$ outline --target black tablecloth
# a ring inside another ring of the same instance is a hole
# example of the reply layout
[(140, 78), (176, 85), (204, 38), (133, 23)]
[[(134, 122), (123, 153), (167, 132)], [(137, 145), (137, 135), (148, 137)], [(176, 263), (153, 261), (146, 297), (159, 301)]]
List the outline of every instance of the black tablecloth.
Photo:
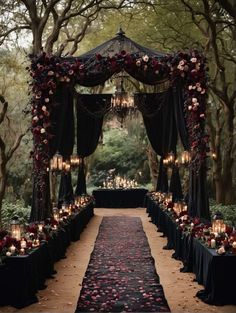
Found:
[(139, 188), (135, 189), (98, 189), (93, 191), (93, 195), (95, 199), (95, 207), (114, 208), (128, 208), (143, 207), (144, 205), (144, 198), (147, 192), (149, 192), (145, 189)]
[(218, 255), (214, 249), (209, 249), (197, 239), (190, 236), (182, 232), (177, 226), (177, 225), (168, 212), (161, 209), (159, 205), (148, 196), (146, 196), (145, 199), (147, 210), (152, 222), (157, 226), (159, 231), (163, 232), (163, 235), (167, 237), (167, 245), (163, 248), (168, 249), (174, 249), (175, 251), (173, 257), (183, 261), (184, 266), (180, 271), (190, 271), (195, 273), (197, 282), (204, 286), (204, 290), (198, 292), (197, 296), (206, 303), (218, 305), (231, 304), (236, 304), (235, 290), (236, 274), (236, 255), (228, 254), (222, 256)]
[(11, 305), (17, 308), (22, 308), (35, 302), (37, 302), (36, 294), (37, 290), (45, 288), (45, 280), (55, 274), (54, 267), (54, 262), (57, 261), (65, 256), (66, 250), (72, 240), (74, 241), (79, 239), (81, 233), (93, 215), (93, 203), (89, 203), (87, 207), (82, 210), (78, 213), (70, 217), (66, 223), (56, 231), (53, 232), (48, 242), (42, 242), (40, 246), (32, 250), (29, 255), (19, 256), (13, 256), (5, 258), (4, 263), (0, 265), (0, 305)]

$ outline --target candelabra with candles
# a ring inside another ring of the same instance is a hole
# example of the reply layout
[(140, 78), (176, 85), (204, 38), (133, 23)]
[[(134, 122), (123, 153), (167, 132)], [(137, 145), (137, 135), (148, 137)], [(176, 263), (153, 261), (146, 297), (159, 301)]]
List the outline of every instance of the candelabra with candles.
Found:
[(180, 162), (178, 158), (175, 158), (175, 156), (173, 152), (168, 153), (167, 157), (164, 159), (163, 160), (163, 165), (171, 168), (175, 166), (179, 167), (180, 166), (187, 167), (189, 164), (191, 159), (190, 154), (188, 151), (183, 151), (180, 158)]

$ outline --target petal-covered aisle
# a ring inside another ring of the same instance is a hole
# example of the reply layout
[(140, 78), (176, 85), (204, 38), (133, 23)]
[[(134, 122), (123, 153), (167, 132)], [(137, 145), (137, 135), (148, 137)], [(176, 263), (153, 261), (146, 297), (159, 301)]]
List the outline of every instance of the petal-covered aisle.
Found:
[(113, 217), (104, 217), (100, 226), (99, 232), (91, 258), (84, 278), (81, 292), (76, 312), (150, 312), (169, 312), (170, 310), (164, 295), (163, 289), (159, 282), (159, 278), (156, 272), (153, 259), (151, 255), (150, 248), (139, 217), (123, 217), (115, 216)]

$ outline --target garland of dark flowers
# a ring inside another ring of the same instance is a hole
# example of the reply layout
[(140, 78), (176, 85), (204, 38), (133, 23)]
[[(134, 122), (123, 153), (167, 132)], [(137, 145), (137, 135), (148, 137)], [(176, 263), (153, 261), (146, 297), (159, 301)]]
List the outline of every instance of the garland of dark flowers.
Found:
[(49, 152), (52, 128), (50, 117), (53, 106), (53, 97), (58, 87), (59, 83), (71, 84), (75, 79), (81, 82), (95, 72), (104, 74), (108, 76), (119, 71), (124, 68), (130, 71), (140, 72), (144, 75), (152, 75), (157, 80), (169, 75), (173, 84), (180, 80), (184, 83), (184, 106), (190, 145), (192, 156), (192, 166), (197, 172), (206, 157), (208, 138), (204, 131), (206, 102), (206, 84), (205, 65), (206, 61), (196, 50), (189, 53), (179, 53), (167, 56), (160, 59), (146, 55), (141, 57), (139, 54), (129, 54), (123, 51), (111, 57), (104, 57), (100, 55), (95, 55), (94, 59), (90, 62), (84, 63), (78, 58), (63, 58), (43, 53), (39, 56), (31, 55), (31, 66), (27, 68), (32, 78), (31, 84), (32, 92), (31, 109), (32, 117), (32, 130), (34, 142), (34, 149), (31, 153), (34, 160), (34, 177), (37, 178), (42, 196), (45, 190), (45, 176), (47, 173), (50, 157)]
[(205, 131), (205, 118), (207, 98), (207, 77), (206, 58), (197, 51), (193, 50), (188, 53), (183, 53), (181, 52), (169, 58), (169, 60), (171, 67), (171, 76), (172, 84), (182, 84), (184, 93), (184, 110), (189, 143), (191, 155), (191, 167), (197, 174), (201, 167), (205, 162), (209, 148), (209, 138)]

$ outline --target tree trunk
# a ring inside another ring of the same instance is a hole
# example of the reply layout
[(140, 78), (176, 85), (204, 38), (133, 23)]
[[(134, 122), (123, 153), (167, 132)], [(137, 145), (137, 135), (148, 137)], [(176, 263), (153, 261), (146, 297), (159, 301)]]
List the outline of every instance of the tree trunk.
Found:
[(2, 225), (2, 205), (5, 193), (6, 186), (7, 182), (7, 175), (6, 166), (6, 162), (3, 161), (5, 160), (1, 160), (0, 169), (0, 229)]
[(222, 175), (223, 181), (224, 194), (225, 194), (224, 204), (233, 204), (235, 199), (234, 190), (233, 177), (232, 173), (234, 166), (234, 161), (232, 153), (233, 145), (233, 134), (234, 128), (233, 124), (234, 118), (234, 114), (233, 110), (232, 110), (227, 107), (227, 109), (225, 113), (226, 118), (226, 122), (225, 139), (226, 139), (224, 148), (223, 171)]
[(157, 155), (152, 148), (150, 144), (149, 144), (147, 148), (147, 152), (148, 160), (150, 171), (151, 181), (153, 190), (157, 189), (156, 188), (158, 172), (158, 166)]
[(39, 28), (38, 25), (34, 25), (36, 26), (32, 27), (33, 35), (33, 54), (36, 55), (40, 53), (43, 49), (42, 44), (42, 32)]

